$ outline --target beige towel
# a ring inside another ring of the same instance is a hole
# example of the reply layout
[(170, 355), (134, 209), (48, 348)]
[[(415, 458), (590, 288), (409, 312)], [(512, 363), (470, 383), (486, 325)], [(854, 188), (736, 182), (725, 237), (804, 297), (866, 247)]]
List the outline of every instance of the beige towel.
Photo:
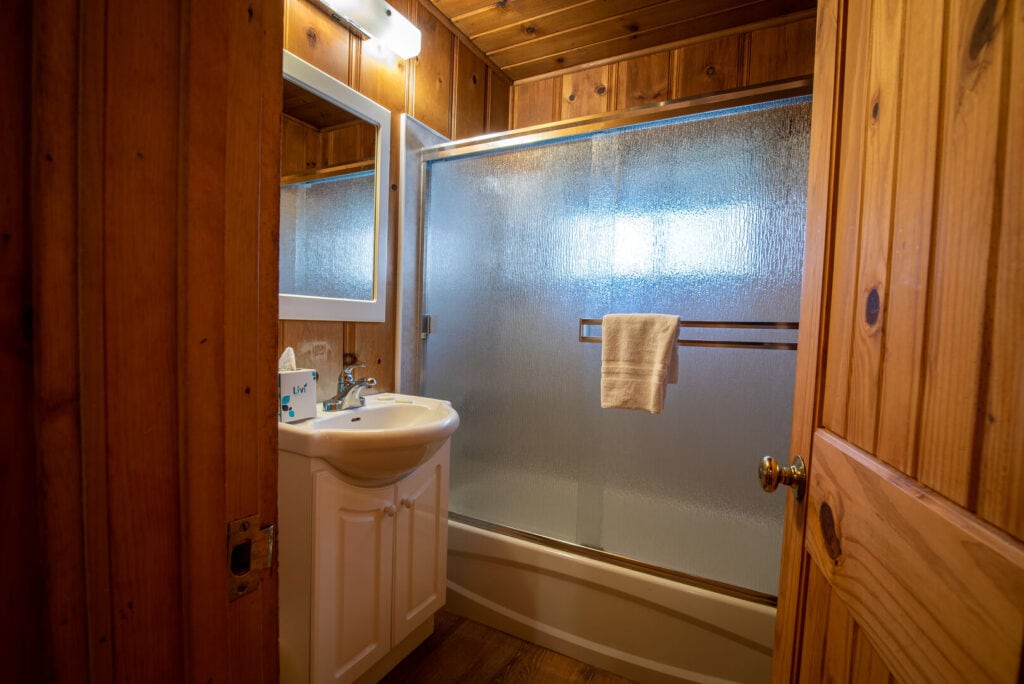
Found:
[(653, 414), (660, 414), (663, 408), (667, 383), (676, 383), (678, 378), (678, 364), (677, 345), (679, 320), (677, 316), (658, 314), (610, 314), (602, 318), (602, 359), (601, 408), (621, 408), (645, 410)]

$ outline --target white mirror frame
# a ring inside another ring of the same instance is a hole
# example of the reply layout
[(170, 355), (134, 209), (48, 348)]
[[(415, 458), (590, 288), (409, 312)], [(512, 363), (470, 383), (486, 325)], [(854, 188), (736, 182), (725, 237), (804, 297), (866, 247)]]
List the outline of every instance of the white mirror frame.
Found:
[(285, 50), (283, 56), (283, 77), (289, 81), (378, 126), (375, 155), (375, 197), (373, 295), (371, 300), (360, 300), (279, 293), (279, 320), (314, 320), (339, 321), (383, 322), (385, 318), (388, 223), (388, 200), (391, 118), (390, 111), (320, 70)]

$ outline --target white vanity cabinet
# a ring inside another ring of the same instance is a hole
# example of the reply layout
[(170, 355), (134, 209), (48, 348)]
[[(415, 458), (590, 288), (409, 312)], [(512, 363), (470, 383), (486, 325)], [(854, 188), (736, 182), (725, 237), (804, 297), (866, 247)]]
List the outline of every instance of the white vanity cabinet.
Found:
[(399, 643), (412, 633), (416, 627), (442, 607), (445, 602), (447, 559), (447, 528), (449, 448), (446, 442), (443, 457), (437, 454), (429, 461), (397, 484), (397, 510), (395, 520), (395, 549), (393, 569), (394, 574), (392, 608), (392, 643)]
[(390, 627), (396, 509), (394, 487), (364, 489), (347, 484), (327, 468), (313, 474), (313, 515), (312, 658), (315, 683), (350, 682), (390, 650)]
[[(353, 683), (367, 672), (383, 674), (432, 632), (432, 616), (445, 602), (449, 449), (448, 441), (428, 461), (396, 483), (378, 487), (361, 487), (319, 459), (281, 452), (280, 489), (281, 654), (283, 683)], [(303, 534), (297, 529), (304, 519), (309, 531)]]

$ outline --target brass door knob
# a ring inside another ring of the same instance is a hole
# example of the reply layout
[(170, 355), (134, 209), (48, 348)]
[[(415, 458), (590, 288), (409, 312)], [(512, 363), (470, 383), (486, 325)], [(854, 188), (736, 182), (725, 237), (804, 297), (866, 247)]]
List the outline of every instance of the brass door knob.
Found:
[(770, 493), (776, 490), (779, 484), (789, 486), (795, 489), (794, 493), (797, 500), (801, 500), (804, 494), (806, 482), (806, 474), (804, 462), (801, 456), (797, 455), (790, 466), (780, 466), (776, 460), (769, 456), (765, 456), (761, 459), (758, 470), (759, 481), (763, 490)]

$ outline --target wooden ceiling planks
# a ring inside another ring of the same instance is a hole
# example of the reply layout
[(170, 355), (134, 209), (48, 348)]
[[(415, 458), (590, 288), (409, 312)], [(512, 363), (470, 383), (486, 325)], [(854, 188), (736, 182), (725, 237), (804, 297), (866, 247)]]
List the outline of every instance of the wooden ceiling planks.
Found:
[(700, 16), (716, 13), (720, 3), (716, 0), (689, 0), (684, 12), (676, 2), (665, 2), (637, 8), (630, 0), (609, 0), (587, 18), (587, 23), (581, 25), (579, 16), (571, 12), (558, 12), (474, 37), (474, 41), (485, 51), (509, 59), (510, 63), (517, 63), (541, 52), (546, 54), (576, 47), (580, 42), (581, 32), (585, 32), (587, 44), (628, 35), (640, 34), (654, 27), (676, 23)]
[(561, 0), (431, 0), (435, 7), (512, 79), (517, 81), (592, 62), (660, 46), (706, 34), (724, 31), (815, 7), (815, 0), (585, 0), (577, 2)]

